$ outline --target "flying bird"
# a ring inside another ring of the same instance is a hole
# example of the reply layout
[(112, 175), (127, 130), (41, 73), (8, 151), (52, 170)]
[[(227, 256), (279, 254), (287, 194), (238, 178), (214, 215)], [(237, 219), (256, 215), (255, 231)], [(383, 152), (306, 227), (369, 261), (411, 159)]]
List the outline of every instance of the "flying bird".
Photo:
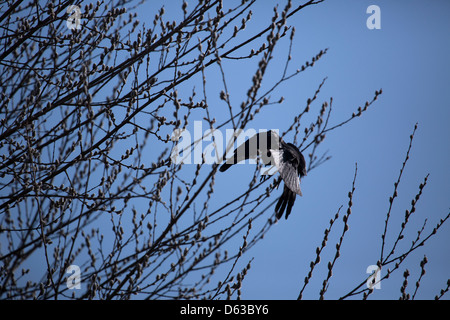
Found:
[(285, 218), (287, 219), (292, 209), (297, 195), (302, 196), (300, 185), (300, 178), (307, 175), (306, 168), (306, 163), (304, 157), (297, 147), (291, 143), (287, 143), (274, 131), (270, 131), (258, 133), (251, 137), (239, 146), (234, 152), (233, 156), (228, 159), (219, 169), (223, 173), (234, 164), (247, 159), (254, 159), (260, 156), (264, 165), (275, 165), (279, 172), (284, 183), (284, 187), (283, 192), (275, 206), (276, 218), (279, 219), (283, 216), (284, 211), (286, 210)]

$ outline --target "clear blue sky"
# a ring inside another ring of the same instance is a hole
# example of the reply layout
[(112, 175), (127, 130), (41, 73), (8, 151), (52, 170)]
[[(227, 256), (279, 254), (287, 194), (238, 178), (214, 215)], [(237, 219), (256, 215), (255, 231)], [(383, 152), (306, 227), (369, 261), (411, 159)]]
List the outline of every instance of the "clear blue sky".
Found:
[[(311, 172), (302, 182), (303, 198), (298, 197), (289, 219), (279, 221), (257, 245), (243, 255), (235, 271), (240, 270), (253, 257), (252, 266), (243, 282), (242, 299), (295, 299), (309, 270), (310, 261), (315, 259), (315, 250), (321, 243), (324, 230), (341, 205), (346, 209), (356, 162), (359, 168), (348, 231), (325, 298), (339, 298), (365, 279), (367, 266), (375, 264), (380, 255), (381, 237), (390, 197), (409, 144), (409, 136), (417, 122), (418, 128), (392, 213), (392, 224), (388, 232), (388, 241), (398, 232), (404, 215), (425, 176), (430, 173), (427, 185), (411, 219), (410, 228), (401, 244), (401, 248), (408, 247), (427, 217), (426, 234), (449, 212), (450, 164), (449, 136), (450, 102), (449, 78), (450, 70), (450, 1), (387, 0), (369, 1), (364, 0), (344, 1), (327, 0), (323, 3), (303, 10), (287, 22), (296, 28), (291, 65), (294, 71), (322, 49), (329, 48), (328, 53), (312, 68), (282, 85), (273, 95), (274, 99), (285, 96), (283, 105), (266, 109), (254, 123), (257, 128), (286, 130), (294, 117), (314, 93), (323, 78), (328, 77), (314, 106), (319, 109), (321, 103), (333, 97), (332, 125), (346, 119), (382, 88), (383, 93), (363, 116), (330, 133), (318, 152), (329, 151), (332, 159)], [(381, 284), (371, 297), (378, 299), (398, 299), (404, 271), (407, 267), (411, 273), (407, 292), (411, 292), (420, 273), (420, 262), (426, 253), (429, 262), (417, 298), (431, 299), (443, 288), (450, 277), (450, 224), (445, 226), (424, 247), (417, 250), (403, 263), (396, 275)], [(254, 166), (241, 166), (224, 174), (217, 174), (213, 202), (219, 205), (229, 202), (229, 197), (245, 192), (254, 171)], [(224, 62), (230, 96), (237, 109), (245, 96), (256, 68), (255, 62)], [(334, 255), (334, 246), (343, 229), (340, 220), (335, 226), (310, 283), (304, 293), (305, 299), (316, 299), (327, 272), (327, 263)], [(214, 117), (225, 119), (227, 108), (219, 99), (222, 81), (217, 69), (213, 67), (207, 71), (209, 101)], [(259, 0), (253, 9), (253, 17), (245, 30), (250, 36), (270, 22), (273, 2)], [(138, 11), (138, 19), (149, 27), (157, 10), (165, 3), (166, 15), (180, 14), (180, 7), (163, 1), (147, 1)], [(276, 81), (281, 74), (288, 47), (288, 39), (281, 41), (265, 79)], [(367, 7), (374, 4), (381, 8), (381, 30), (370, 30), (366, 27)], [(215, 279), (222, 280), (230, 268), (222, 268)], [(308, 126), (318, 114), (312, 112), (313, 116), (304, 120), (303, 125)], [(179, 92), (192, 90), (193, 82)], [(281, 189), (273, 193), (274, 199), (281, 194)], [(199, 92), (202, 83), (196, 83)], [(285, 6), (282, 1), (279, 12)]]
[[(242, 294), (244, 299), (295, 299), (309, 270), (310, 261), (315, 259), (315, 248), (321, 244), (324, 230), (339, 207), (344, 204), (343, 215), (347, 204), (356, 162), (358, 163), (358, 173), (349, 230), (345, 238), (326, 297), (330, 299), (339, 298), (365, 279), (367, 266), (375, 264), (380, 255), (381, 237), (390, 197), (409, 144), (409, 137), (415, 124), (419, 124), (408, 163), (405, 170), (392, 213), (388, 241), (398, 233), (404, 214), (425, 176), (430, 173), (428, 182), (400, 248), (408, 247), (425, 219), (429, 218), (425, 232), (430, 232), (440, 218), (447, 215), (449, 208), (450, 175), (448, 166), (450, 162), (449, 142), (450, 96), (449, 86), (450, 58), (450, 1), (422, 1), (330, 1), (303, 10), (288, 22), (296, 28), (291, 65), (294, 71), (322, 49), (329, 48), (328, 53), (311, 69), (283, 85), (273, 96), (286, 98), (282, 106), (267, 109), (255, 123), (261, 128), (285, 130), (308, 98), (312, 96), (323, 78), (328, 77), (315, 106), (319, 109), (321, 103), (332, 97), (334, 110), (331, 123), (336, 124), (347, 118), (374, 95), (375, 90), (383, 89), (383, 93), (363, 116), (329, 134), (321, 147), (320, 152), (328, 151), (333, 158), (309, 174), (302, 182), (303, 197), (297, 199), (290, 219), (278, 222), (261, 242), (241, 258), (242, 267), (253, 257), (252, 267), (243, 283)], [(405, 269), (410, 270), (408, 293), (412, 292), (420, 272), (419, 264), (425, 253), (429, 261), (416, 298), (432, 299), (445, 285), (450, 276), (450, 228), (447, 224), (425, 247), (414, 252), (391, 278), (381, 284), (381, 288), (371, 296), (377, 299), (398, 299)], [(232, 101), (238, 105), (244, 98), (255, 70), (255, 64), (237, 63), (226, 63), (225, 71)], [(233, 190), (237, 195), (245, 191), (246, 183), (238, 184), (239, 179), (251, 179), (254, 168), (243, 167), (216, 177), (215, 202), (226, 203), (228, 193), (219, 190)], [(342, 223), (335, 223), (334, 230), (322, 255), (322, 260), (304, 294), (305, 299), (318, 299), (322, 282), (327, 272), (326, 264), (334, 255), (334, 246), (342, 231)], [(252, 35), (271, 20), (273, 2), (258, 1), (245, 32)], [(266, 75), (274, 80), (280, 76), (287, 50), (288, 41), (283, 41), (275, 53), (281, 58), (274, 60)], [(366, 26), (367, 6), (377, 4), (381, 10), (381, 30), (369, 30)], [(222, 81), (217, 71), (213, 68), (207, 72), (208, 85), (211, 95), (219, 96)], [(138, 18), (149, 23), (162, 2), (147, 2)], [(226, 107), (218, 98), (213, 117), (225, 116)], [(166, 6), (166, 14), (170, 15), (172, 8), (179, 14), (179, 8)], [(315, 119), (312, 117), (303, 124), (307, 126)], [(215, 98), (208, 97), (210, 105)]]
[[(399, 190), (399, 196), (393, 210), (394, 228), (389, 230), (391, 235), (398, 232), (403, 216), (425, 175), (430, 174), (429, 180), (411, 223), (414, 227), (404, 240), (406, 246), (413, 240), (424, 219), (428, 218), (427, 229), (432, 228), (449, 210), (450, 163), (449, 142), (450, 96), (448, 75), (450, 71), (450, 20), (448, 16), (450, 5), (448, 1), (326, 1), (321, 4), (305, 10), (290, 21), (297, 29), (293, 52), (293, 64), (301, 64), (322, 49), (329, 48), (327, 55), (313, 68), (301, 77), (289, 82), (279, 94), (286, 96), (285, 113), (265, 114), (268, 127), (276, 120), (279, 126), (290, 122), (297, 106), (301, 107), (324, 77), (329, 77), (319, 97), (325, 100), (332, 95), (335, 114), (333, 124), (348, 117), (358, 106), (371, 99), (375, 90), (383, 88), (383, 94), (363, 117), (330, 134), (322, 147), (322, 151), (328, 150), (333, 158), (305, 178), (302, 183), (304, 198), (298, 198), (288, 221), (280, 221), (271, 231), (248, 255), (254, 257), (252, 268), (244, 282), (243, 297), (249, 299), (295, 299), (311, 262), (315, 257), (315, 248), (319, 245), (328, 222), (340, 205), (346, 206), (356, 161), (358, 165), (358, 174), (349, 231), (345, 239), (326, 298), (337, 298), (351, 289), (365, 277), (367, 265), (374, 264), (379, 256), (382, 232), (389, 199), (407, 150), (410, 135), (416, 122), (419, 124), (410, 157)], [(413, 289), (420, 272), (419, 263), (425, 253), (429, 257), (426, 271), (417, 298), (433, 298), (450, 278), (450, 229), (448, 224), (428, 245), (410, 256), (397, 273), (400, 276), (407, 267), (411, 273), (409, 289)], [(316, 299), (327, 271), (326, 264), (334, 252), (334, 245), (343, 225), (335, 225), (335, 237), (330, 240), (310, 285), (305, 291), (304, 298)], [(380, 299), (397, 299), (400, 295), (402, 277), (393, 277), (381, 284), (381, 290), (376, 290), (372, 297)], [(381, 10), (381, 30), (369, 30), (366, 26), (367, 6), (377, 4)]]

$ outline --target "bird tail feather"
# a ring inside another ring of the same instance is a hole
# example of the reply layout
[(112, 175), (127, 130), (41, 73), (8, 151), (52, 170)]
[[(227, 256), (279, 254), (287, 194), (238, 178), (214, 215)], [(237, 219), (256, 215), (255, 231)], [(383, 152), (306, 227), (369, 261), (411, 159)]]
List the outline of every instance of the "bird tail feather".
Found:
[(292, 192), (285, 184), (283, 192), (278, 201), (275, 208), (276, 216), (277, 220), (281, 218), (285, 210), (286, 210), (286, 214), (285, 218), (287, 219), (290, 214), (295, 201), (296, 193)]

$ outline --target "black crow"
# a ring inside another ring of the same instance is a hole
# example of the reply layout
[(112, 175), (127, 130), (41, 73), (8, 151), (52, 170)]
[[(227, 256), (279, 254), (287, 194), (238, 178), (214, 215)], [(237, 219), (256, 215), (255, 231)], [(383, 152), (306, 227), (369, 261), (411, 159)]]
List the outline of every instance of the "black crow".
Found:
[(259, 132), (251, 137), (238, 147), (234, 152), (233, 157), (230, 158), (218, 169), (222, 172), (226, 171), (229, 167), (243, 160), (250, 159), (254, 159), (259, 155), (265, 165), (275, 165), (279, 172), (284, 183), (284, 190), (277, 203), (275, 209), (277, 219), (281, 218), (286, 209), (286, 214), (285, 218), (287, 219), (292, 209), (297, 194), (302, 196), (300, 185), (300, 178), (306, 175), (306, 165), (304, 157), (297, 147), (290, 143), (286, 143), (275, 131)]

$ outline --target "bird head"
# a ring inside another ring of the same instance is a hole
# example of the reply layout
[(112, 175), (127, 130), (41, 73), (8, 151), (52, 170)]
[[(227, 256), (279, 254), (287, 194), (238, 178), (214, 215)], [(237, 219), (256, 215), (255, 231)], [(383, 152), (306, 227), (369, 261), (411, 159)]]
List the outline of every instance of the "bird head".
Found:
[(307, 175), (306, 167), (303, 167), (300, 173), (302, 177)]
[(299, 172), (301, 177), (302, 177), (307, 175), (306, 164), (306, 162), (304, 157), (302, 153), (300, 152), (299, 170)]

